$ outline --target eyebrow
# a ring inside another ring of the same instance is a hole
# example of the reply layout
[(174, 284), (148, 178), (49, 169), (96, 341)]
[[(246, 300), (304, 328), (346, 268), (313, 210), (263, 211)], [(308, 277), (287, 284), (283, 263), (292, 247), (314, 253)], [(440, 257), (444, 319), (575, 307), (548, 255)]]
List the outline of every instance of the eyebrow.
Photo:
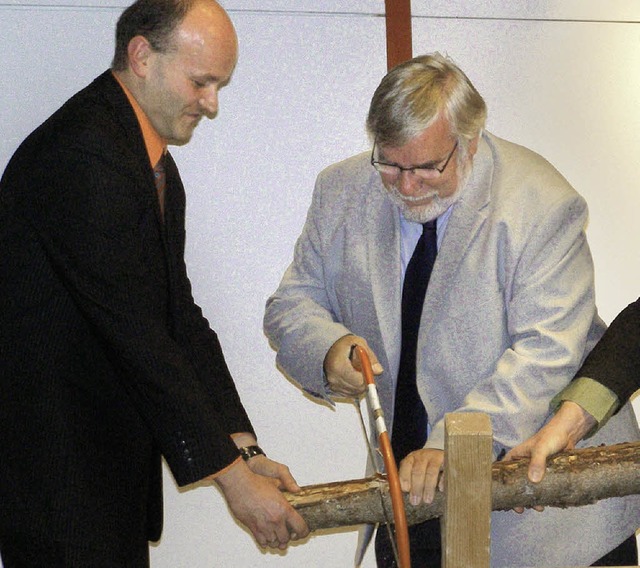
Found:
[(215, 75), (207, 73), (202, 74), (194, 73), (189, 76), (193, 80), (204, 83), (208, 85), (213, 83), (217, 83), (222, 87), (227, 85), (230, 81), (232, 77), (222, 77)]

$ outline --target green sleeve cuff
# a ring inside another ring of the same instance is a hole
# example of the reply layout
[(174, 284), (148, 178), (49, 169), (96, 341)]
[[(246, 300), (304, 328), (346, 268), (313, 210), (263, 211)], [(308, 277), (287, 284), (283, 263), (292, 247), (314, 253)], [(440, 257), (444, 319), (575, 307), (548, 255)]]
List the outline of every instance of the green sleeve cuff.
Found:
[(553, 398), (550, 404), (551, 410), (556, 411), (562, 402), (566, 400), (574, 402), (580, 406), (595, 418), (597, 424), (585, 437), (589, 437), (596, 433), (608, 420), (620, 406), (620, 401), (615, 393), (600, 383), (588, 377), (579, 377), (571, 382), (559, 393)]

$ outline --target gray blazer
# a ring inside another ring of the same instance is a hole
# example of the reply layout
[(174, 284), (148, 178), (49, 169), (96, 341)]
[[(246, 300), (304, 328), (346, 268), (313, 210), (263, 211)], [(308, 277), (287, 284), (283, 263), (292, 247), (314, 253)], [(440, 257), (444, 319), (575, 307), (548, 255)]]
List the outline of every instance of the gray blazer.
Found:
[[(485, 133), (479, 144), (471, 176), (450, 217), (429, 284), (423, 310), (417, 360), (418, 388), (428, 413), (431, 430), (426, 447), (444, 448), (444, 414), (455, 411), (481, 411), (490, 414), (494, 432), (494, 452), (511, 448), (537, 431), (546, 419), (550, 399), (567, 384), (605, 328), (595, 309), (592, 260), (584, 231), (587, 218), (587, 204), (549, 163), (533, 152)], [(275, 294), (266, 302), (265, 331), (277, 353), (277, 363), (284, 373), (315, 397), (329, 398), (322, 370), (322, 362), (331, 344), (349, 332), (366, 338), (386, 371), (376, 380), (389, 426), (393, 419), (393, 400), (400, 346), (401, 267), (399, 213), (388, 197), (366, 153), (329, 167), (319, 175), (304, 229), (296, 245), (293, 260)], [(492, 540), (493, 566), (535, 566), (590, 563), (630, 535), (640, 523), (640, 501), (631, 498), (569, 511), (566, 519), (549, 509), (543, 513), (517, 515), (511, 512), (494, 514)], [(640, 434), (628, 407), (599, 435), (608, 441), (638, 439)], [(617, 524), (611, 517), (633, 500), (634, 522)], [(574, 541), (567, 539), (567, 526), (558, 531), (556, 516), (577, 531)], [(588, 529), (592, 533), (584, 546), (590, 551), (584, 558), (578, 551)], [(586, 525), (581, 519), (589, 509), (598, 510)]]

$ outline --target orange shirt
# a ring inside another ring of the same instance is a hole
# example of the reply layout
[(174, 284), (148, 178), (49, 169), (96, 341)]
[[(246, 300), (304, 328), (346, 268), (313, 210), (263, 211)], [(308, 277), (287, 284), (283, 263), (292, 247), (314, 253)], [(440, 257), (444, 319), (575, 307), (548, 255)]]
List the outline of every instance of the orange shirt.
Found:
[(134, 110), (142, 131), (143, 137), (150, 161), (152, 169), (166, 151), (167, 147), (167, 141), (163, 139), (153, 126), (147, 116), (130, 91), (114, 73), (114, 76), (122, 88)]

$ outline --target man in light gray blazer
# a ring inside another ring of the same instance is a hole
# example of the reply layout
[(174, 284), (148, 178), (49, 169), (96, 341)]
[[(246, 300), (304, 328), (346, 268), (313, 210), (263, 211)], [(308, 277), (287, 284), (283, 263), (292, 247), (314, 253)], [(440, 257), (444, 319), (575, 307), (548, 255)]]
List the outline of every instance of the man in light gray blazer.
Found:
[[(320, 399), (359, 395), (364, 389), (362, 376), (352, 366), (348, 355), (353, 344), (365, 345), (371, 357), (388, 426), (394, 421), (394, 402), (403, 337), (401, 332), (403, 279), (425, 222), (436, 220), (437, 252), (421, 314), (415, 355), (416, 397), (428, 415), (428, 438), (401, 460), (401, 482), (414, 504), (433, 500), (443, 460), (445, 412), (482, 411), (491, 416), (496, 457), (536, 433), (547, 417), (550, 399), (567, 384), (605, 328), (595, 308), (592, 260), (584, 231), (587, 218), (587, 205), (562, 176), (538, 154), (484, 132), (486, 104), (462, 71), (449, 60), (437, 54), (416, 58), (393, 69), (382, 81), (372, 100), (366, 125), (373, 141), (373, 153), (358, 155), (328, 168), (319, 175), (304, 229), (295, 247), (294, 259), (267, 305), (264, 330), (277, 353), (278, 366), (308, 393)], [(492, 514), (492, 566), (589, 565), (630, 537), (640, 523), (640, 500), (637, 496), (605, 501), (575, 510)], [(411, 527), (412, 559), (416, 566), (439, 566), (440, 542), (437, 524)], [(640, 436), (632, 411), (627, 404), (591, 442), (595, 444), (635, 440)], [(375, 544), (378, 567), (394, 566), (385, 532), (379, 529)]]

